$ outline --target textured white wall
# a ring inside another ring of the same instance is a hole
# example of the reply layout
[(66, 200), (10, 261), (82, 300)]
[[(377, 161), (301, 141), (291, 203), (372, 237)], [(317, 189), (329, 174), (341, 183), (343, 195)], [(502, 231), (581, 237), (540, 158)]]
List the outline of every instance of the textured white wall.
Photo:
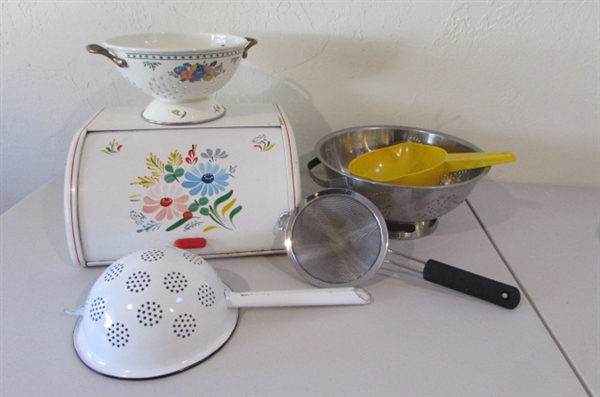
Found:
[(69, 2), (2, 1), (1, 31), (1, 194), (2, 212), (46, 182), (62, 174), (71, 137), (86, 120), (102, 107), (149, 103), (151, 99), (128, 84), (107, 59), (86, 53), (85, 45), (123, 34), (156, 31), (210, 31), (256, 37), (259, 41), (230, 83), (217, 95), (220, 103), (279, 102), (286, 109), (296, 133), (301, 160), (305, 164), (320, 137), (342, 128), (368, 124), (388, 124), (417, 126), (450, 133), (471, 141), (486, 150), (513, 150), (518, 158), (517, 163), (495, 167), (488, 177), (494, 180), (588, 186), (600, 186), (599, 75), (599, 1), (540, 2), (520, 1), (463, 2), (459, 1), (367, 1), (363, 2), (203, 1), (188, 2), (78, 1)]

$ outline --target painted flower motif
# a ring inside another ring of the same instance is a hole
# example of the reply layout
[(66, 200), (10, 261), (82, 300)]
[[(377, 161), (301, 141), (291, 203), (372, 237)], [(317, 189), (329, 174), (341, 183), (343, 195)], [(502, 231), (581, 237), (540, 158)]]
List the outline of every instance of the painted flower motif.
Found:
[(259, 149), (261, 152), (265, 152), (271, 150), (275, 145), (270, 142), (264, 134), (261, 134), (253, 139), (254, 147)]
[(142, 211), (148, 214), (158, 212), (154, 218), (159, 222), (165, 219), (170, 220), (182, 216), (180, 215), (188, 210), (187, 203), (189, 197), (183, 190), (180, 185), (174, 184), (156, 184), (148, 190), (148, 194), (144, 197), (143, 201), (146, 205), (142, 206)]
[(197, 80), (202, 79), (207, 73), (207, 71), (206, 70), (202, 68), (197, 68), (193, 73), (193, 78)]
[(229, 175), (225, 169), (220, 167), (218, 164), (209, 162), (210, 163), (200, 163), (193, 167), (190, 171), (185, 173), (186, 180), (181, 184), (185, 188), (190, 189), (190, 195), (196, 195), (199, 193), (203, 196), (211, 196), (225, 190), (225, 187), (229, 186), (229, 182), (227, 182)]
[(173, 70), (168, 72), (168, 74), (174, 77), (179, 77), (183, 81), (194, 82), (202, 80), (208, 81), (216, 77), (225, 72), (223, 68), (223, 63), (218, 63), (218, 61), (214, 61), (210, 65), (205, 62), (203, 64), (197, 63), (194, 64), (188, 63), (175, 67)]
[(188, 151), (188, 157), (185, 158), (185, 160), (188, 164), (193, 165), (194, 165), (198, 162), (198, 158), (196, 155), (197, 144), (193, 144), (192, 147), (192, 149)]
[(214, 151), (211, 149), (206, 149), (206, 152), (202, 153), (201, 152), (201, 157), (207, 159), (211, 162), (213, 162), (217, 160), (218, 159), (224, 159), (228, 157), (228, 155), (225, 151), (218, 148)]
[(108, 146), (100, 151), (106, 154), (115, 154), (121, 152), (123, 145), (118, 143), (114, 138), (113, 140), (109, 142)]
[(192, 80), (194, 77), (193, 72), (190, 70), (185, 70), (180, 73), (181, 80)]

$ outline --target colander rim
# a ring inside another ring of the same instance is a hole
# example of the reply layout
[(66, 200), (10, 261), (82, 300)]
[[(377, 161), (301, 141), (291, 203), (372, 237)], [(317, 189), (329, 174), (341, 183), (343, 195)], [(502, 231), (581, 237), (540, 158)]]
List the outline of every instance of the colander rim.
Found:
[[(103, 41), (103, 44), (110, 49), (135, 53), (171, 54), (190, 53), (198, 54), (207, 53), (219, 53), (227, 51), (239, 50), (245, 48), (249, 42), (245, 37), (229, 34), (202, 32), (183, 33), (177, 32), (150, 32), (144, 33), (116, 36)], [(194, 38), (205, 40), (212, 41), (211, 37), (218, 37), (226, 39), (227, 43), (217, 47), (177, 46), (165, 47), (164, 44), (153, 47), (145, 43), (145, 41), (158, 38), (165, 38), (169, 36), (189, 39)], [(133, 44), (138, 40), (140, 44)]]
[(455, 188), (475, 183), (486, 176), (492, 167), (484, 167), (481, 173), (473, 178), (463, 181), (446, 185), (428, 186), (405, 186), (381, 182), (377, 182), (355, 176), (350, 174), (333, 165), (324, 158), (321, 152), (324, 143), (330, 141), (338, 136), (361, 130), (376, 130), (381, 129), (404, 130), (438, 135), (452, 140), (464, 146), (472, 148), (474, 152), (483, 152), (482, 149), (470, 142), (446, 133), (418, 127), (381, 124), (383, 125), (366, 125), (346, 128), (332, 132), (321, 138), (317, 142), (315, 146), (315, 152), (318, 160), (325, 166), (331, 170), (339, 174), (344, 178), (358, 181), (366, 186), (370, 186), (374, 187), (381, 186), (398, 189), (407, 189), (424, 191), (433, 190), (439, 190)]

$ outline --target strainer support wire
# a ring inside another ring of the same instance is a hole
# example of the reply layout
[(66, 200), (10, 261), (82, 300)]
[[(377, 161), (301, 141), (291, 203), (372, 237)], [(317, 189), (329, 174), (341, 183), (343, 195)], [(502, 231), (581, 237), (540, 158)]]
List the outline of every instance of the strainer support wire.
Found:
[(387, 257), (384, 259), (384, 263), (389, 263), (398, 266), (415, 273), (419, 275), (423, 275), (426, 263), (426, 261), (408, 255), (388, 248), (386, 252), (403, 257), (410, 260), (419, 263), (417, 264), (413, 264), (409, 262), (407, 263), (403, 263), (392, 260)]

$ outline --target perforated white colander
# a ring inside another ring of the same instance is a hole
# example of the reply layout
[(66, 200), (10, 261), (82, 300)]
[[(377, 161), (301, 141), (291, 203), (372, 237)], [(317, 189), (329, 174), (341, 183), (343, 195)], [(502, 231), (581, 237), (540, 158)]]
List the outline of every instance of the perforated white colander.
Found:
[(364, 304), (370, 301), (369, 293), (360, 288), (314, 289), (290, 291), (272, 291), (233, 293), (222, 281), (214, 269), (200, 257), (189, 252), (169, 247), (137, 251), (116, 261), (102, 273), (91, 289), (74, 331), (73, 339), (76, 352), (85, 365), (99, 373), (117, 378), (140, 379), (160, 377), (184, 370), (207, 359), (229, 340), (236, 326), (240, 307), (341, 305)]

